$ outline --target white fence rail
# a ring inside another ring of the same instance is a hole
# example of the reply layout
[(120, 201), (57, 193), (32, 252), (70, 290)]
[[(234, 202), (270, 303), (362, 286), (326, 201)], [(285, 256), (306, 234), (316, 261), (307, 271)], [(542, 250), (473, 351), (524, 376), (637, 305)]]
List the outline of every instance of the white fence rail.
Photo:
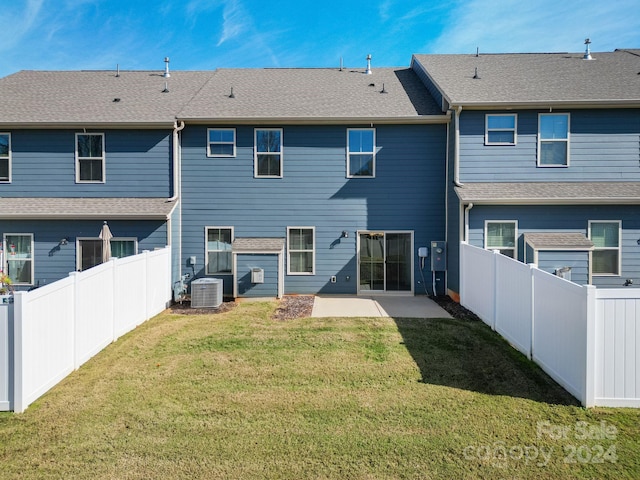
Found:
[(0, 396), (6, 383), (9, 395), (6, 403), (0, 397), (0, 409), (22, 412), (34, 401), (110, 343), (166, 308), (171, 300), (171, 247), (120, 259), (115, 259), (80, 273), (72, 272), (69, 277), (29, 292), (17, 292), (14, 297), (13, 321), (9, 318), (7, 333), (3, 338), (2, 312), (0, 310), (0, 343), (5, 336), (8, 344), (6, 364), (12, 367), (2, 370), (3, 362), (0, 358)]
[(640, 407), (640, 289), (597, 289), (592, 286), (581, 286), (540, 270), (534, 265), (526, 265), (499, 254), (462, 243), (461, 248), (461, 302), (506, 339), (517, 349), (540, 365), (548, 374), (585, 405)]

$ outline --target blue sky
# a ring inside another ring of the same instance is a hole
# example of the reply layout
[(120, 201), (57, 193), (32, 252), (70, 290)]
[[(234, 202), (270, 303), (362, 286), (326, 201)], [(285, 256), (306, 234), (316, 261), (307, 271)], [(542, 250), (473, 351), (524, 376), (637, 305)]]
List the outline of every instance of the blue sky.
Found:
[(117, 0), (0, 0), (0, 77), (25, 69), (50, 70), (114, 69), (118, 63), (121, 69), (164, 69), (164, 56), (171, 57), (171, 69), (186, 70), (244, 67), (318, 67), (339, 66), (341, 57), (346, 67), (364, 67), (367, 53), (373, 54), (372, 66), (408, 66), (413, 53), (475, 53), (477, 47), (483, 52), (582, 52), (584, 39), (591, 37), (593, 51), (610, 51), (616, 48), (640, 48), (640, 17), (637, 0), (462, 0), (454, 1), (384, 0), (323, 0), (169, 0), (165, 1)]

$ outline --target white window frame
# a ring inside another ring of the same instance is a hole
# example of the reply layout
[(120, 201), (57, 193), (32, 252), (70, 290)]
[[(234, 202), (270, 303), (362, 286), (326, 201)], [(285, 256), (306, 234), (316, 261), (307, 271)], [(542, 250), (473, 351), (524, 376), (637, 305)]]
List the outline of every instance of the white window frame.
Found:
[[(315, 226), (287, 226), (287, 275), (300, 275), (304, 276), (315, 275), (316, 269), (316, 243)], [(292, 249), (290, 243), (290, 234), (291, 230), (312, 230), (313, 245), (312, 249)], [(312, 272), (299, 272), (291, 271), (291, 253), (301, 253), (299, 252), (306, 253), (312, 252)]]
[[(138, 253), (138, 239), (135, 237), (113, 237), (111, 240), (112, 244), (114, 242), (133, 242), (134, 244), (134, 253), (131, 255), (137, 255)], [(122, 258), (120, 257), (114, 257), (117, 258)]]
[[(518, 122), (517, 114), (506, 114), (485, 114), (485, 145), (502, 146), (513, 146), (517, 144), (517, 120)], [(489, 128), (489, 117), (513, 117), (514, 121), (514, 127), (504, 128)], [(513, 142), (491, 142), (489, 138), (489, 132), (513, 132)]]
[[(207, 157), (212, 158), (236, 158), (236, 128), (208, 128), (206, 141), (207, 147)], [(218, 141), (210, 141), (210, 131), (216, 131), (233, 132), (233, 138), (232, 142)], [(211, 154), (211, 145), (232, 145), (233, 154)]]
[[(347, 174), (347, 178), (375, 178), (376, 174), (376, 128), (348, 128), (347, 131), (346, 168)], [(373, 134), (373, 140), (372, 151), (357, 151), (351, 152), (349, 142), (351, 131), (371, 131)], [(372, 154), (372, 175), (362, 175), (352, 174), (350, 170), (350, 164), (351, 166), (350, 158), (352, 154), (355, 155)]]
[[(105, 143), (105, 133), (83, 132), (77, 132), (75, 135), (75, 148), (76, 170), (76, 183), (84, 183), (102, 184), (106, 182), (106, 166)], [(101, 157), (80, 157), (78, 150), (78, 137), (83, 135), (99, 136), (102, 138), (101, 142), (102, 148)], [(96, 160), (101, 159), (102, 170), (101, 175), (101, 180), (80, 180), (80, 162), (84, 160)]]
[[(500, 220), (492, 219), (490, 220), (485, 220), (484, 231), (484, 248), (491, 251), (496, 250), (502, 251), (503, 250), (513, 250), (514, 254), (513, 259), (518, 260), (518, 220)], [(514, 243), (513, 247), (505, 245), (501, 246), (488, 246), (488, 225), (494, 223), (503, 224), (510, 223), (514, 224)]]
[(0, 160), (6, 160), (8, 164), (8, 179), (0, 179), (0, 183), (11, 183), (12, 175), (12, 155), (11, 136), (11, 132), (0, 132), (0, 135), (4, 135), (8, 136), (8, 152), (7, 156), (0, 156)]
[(231, 272), (209, 272), (208, 268), (209, 262), (209, 252), (220, 252), (226, 250), (208, 250), (208, 229), (225, 230), (230, 230), (231, 236), (230, 240), (232, 245), (235, 237), (234, 231), (234, 227), (230, 226), (218, 226), (214, 225), (212, 226), (205, 226), (204, 233), (205, 264), (204, 267), (205, 271), (205, 275), (215, 276), (228, 275), (234, 275), (235, 272), (234, 267), (235, 263), (233, 259), (233, 255), (231, 251), (228, 252), (231, 254)]
[(24, 260), (29, 260), (31, 265), (30, 272), (30, 278), (31, 282), (20, 282), (15, 278), (10, 277), (14, 285), (20, 285), (27, 286), (34, 285), (35, 264), (34, 235), (33, 233), (3, 233), (3, 248), (5, 248), (4, 255), (3, 271), (9, 274), (9, 270), (8, 265), (10, 257), (11, 257), (9, 249), (7, 248), (7, 237), (12, 236), (30, 237), (30, 256), (27, 258), (22, 259)]
[[(254, 178), (283, 178), (284, 160), (283, 136), (283, 128), (254, 128)], [(279, 132), (280, 136), (279, 152), (259, 152), (258, 147), (257, 136), (259, 131), (274, 131)], [(280, 175), (258, 175), (258, 156), (260, 155), (279, 156), (280, 170)]]
[[(537, 166), (544, 168), (567, 168), (570, 164), (570, 133), (571, 129), (570, 124), (570, 113), (566, 112), (560, 112), (558, 113), (539, 113), (538, 116), (537, 155)], [(541, 119), (548, 116), (563, 116), (567, 117), (567, 132), (566, 139), (543, 139), (541, 131)], [(541, 164), (541, 146), (543, 142), (562, 142), (566, 144), (566, 164)]]
[[(588, 238), (592, 241), (592, 225), (605, 223), (616, 224), (618, 225), (618, 247), (595, 247), (590, 253), (589, 269), (592, 276), (603, 277), (620, 277), (622, 274), (622, 220), (588, 220)], [(592, 259), (594, 251), (610, 251), (615, 249), (618, 253), (617, 273), (596, 273), (592, 271), (593, 263)]]

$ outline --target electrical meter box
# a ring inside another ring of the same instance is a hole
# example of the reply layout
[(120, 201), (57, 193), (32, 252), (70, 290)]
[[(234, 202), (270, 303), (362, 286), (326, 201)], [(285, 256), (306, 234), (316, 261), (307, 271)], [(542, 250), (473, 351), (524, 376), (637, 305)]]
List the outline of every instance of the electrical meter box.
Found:
[(264, 283), (264, 270), (261, 268), (252, 268), (251, 271), (251, 283), (256, 284), (260, 284)]
[(446, 271), (446, 246), (444, 241), (432, 241), (430, 249), (431, 267), (431, 271)]

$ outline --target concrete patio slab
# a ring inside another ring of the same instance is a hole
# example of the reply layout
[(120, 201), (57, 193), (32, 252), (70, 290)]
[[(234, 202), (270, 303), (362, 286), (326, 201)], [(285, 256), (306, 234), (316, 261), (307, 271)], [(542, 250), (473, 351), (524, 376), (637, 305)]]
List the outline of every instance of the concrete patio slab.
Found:
[(410, 318), (453, 318), (444, 309), (431, 299), (425, 296), (341, 296), (319, 295), (315, 297), (312, 313), (312, 317), (387, 317)]

